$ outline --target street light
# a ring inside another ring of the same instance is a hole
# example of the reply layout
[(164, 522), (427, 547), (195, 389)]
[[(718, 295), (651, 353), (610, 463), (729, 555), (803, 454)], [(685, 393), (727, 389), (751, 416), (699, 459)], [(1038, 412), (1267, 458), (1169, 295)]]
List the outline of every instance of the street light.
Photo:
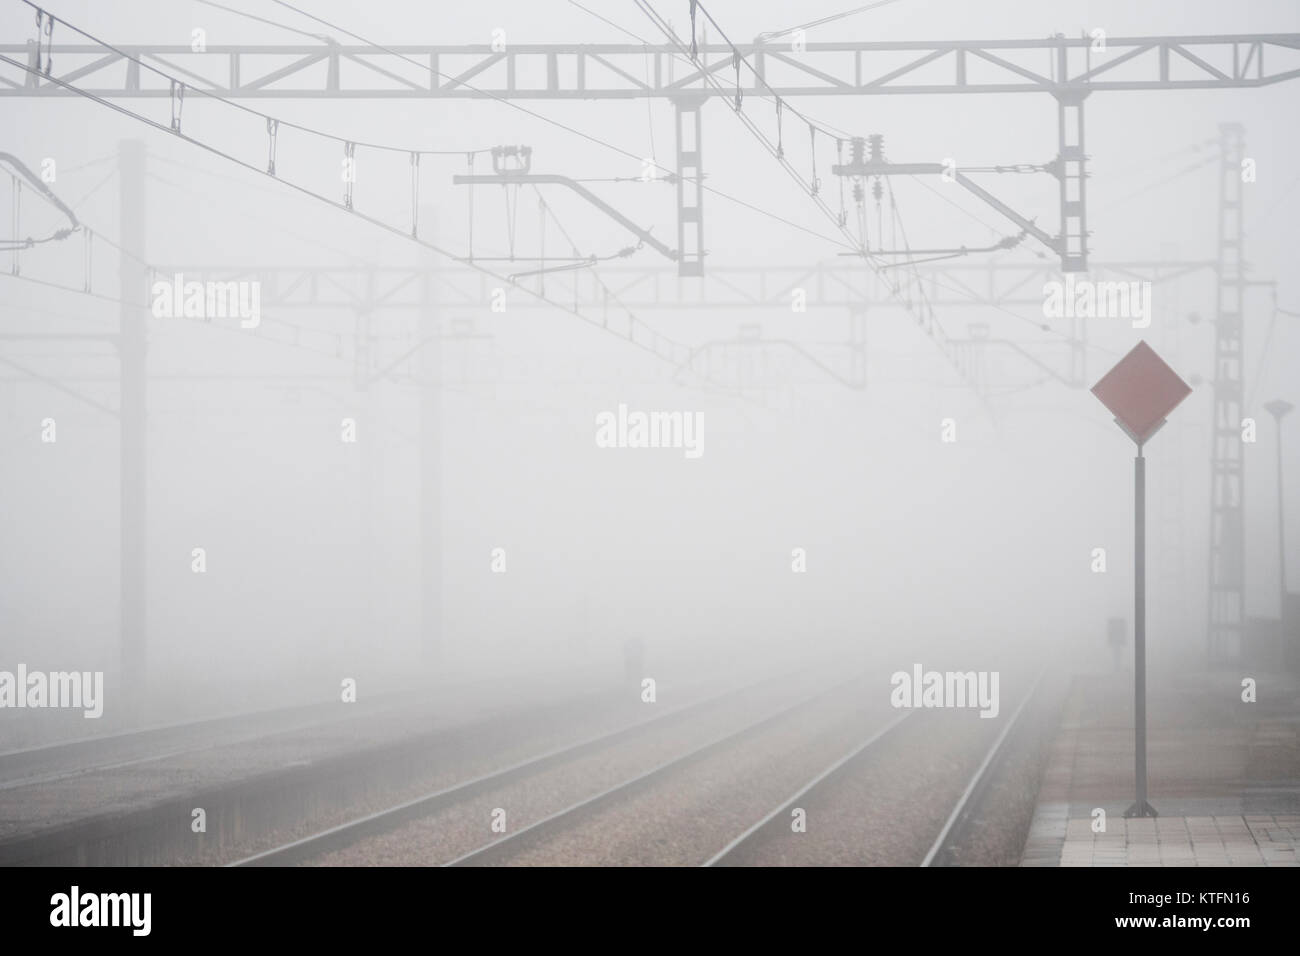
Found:
[(1277, 429), (1276, 453), (1277, 471), (1278, 554), (1279, 584), (1279, 619), (1285, 627), (1287, 600), (1287, 584), (1285, 560), (1285, 548), (1283, 494), (1282, 436), (1281, 432), (1282, 418), (1294, 408), (1292, 404), (1279, 398), (1264, 404), (1264, 408), (1274, 417)]

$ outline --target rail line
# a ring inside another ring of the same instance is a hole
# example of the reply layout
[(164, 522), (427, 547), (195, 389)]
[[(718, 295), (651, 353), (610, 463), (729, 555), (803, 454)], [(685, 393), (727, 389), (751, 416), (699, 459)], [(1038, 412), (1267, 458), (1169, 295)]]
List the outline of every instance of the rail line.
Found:
[[(652, 731), (667, 722), (778, 680), (789, 680), (790, 674), (765, 677), (679, 706), (648, 719), (552, 749), (544, 753), (426, 794), (233, 862), (228, 866), (286, 866), (303, 862), (382, 834), (496, 787), (518, 781), (567, 761)], [(488, 846), (495, 846), (504, 841), (498, 840)], [(835, 688), (849, 682), (840, 681)]]
[(447, 862), (443, 866), (465, 866), (492, 865), (513, 854), (529, 840), (535, 840), (571, 826), (583, 817), (594, 813), (615, 799), (635, 792), (648, 784), (730, 745), (755, 736), (765, 728), (794, 712), (809, 706), (860, 680), (865, 675), (857, 674), (818, 690), (736, 730), (728, 732), (673, 758), (547, 816), (521, 829)]
[[(354, 719), (353, 713), (341, 713), (333, 703), (316, 702), (282, 707), (236, 712), (52, 742), (0, 752), (0, 791), (58, 781), (72, 777), (155, 762), (183, 754), (247, 742), (279, 734), (326, 726)], [(404, 697), (383, 700), (365, 708), (364, 716), (375, 716), (395, 711), (409, 701)]]
[(833, 763), (769, 813), (731, 841), (701, 865), (707, 867), (718, 865), (781, 814), (790, 810), (809, 793), (833, 777), (855, 758), (884, 738), (915, 711), (907, 710), (870, 735), (860, 744)]
[(952, 849), (968, 831), (982, 795), (992, 777), (991, 771), (1005, 755), (1004, 745), (1029, 703), (1033, 700), (1046, 672), (1040, 671), (1029, 691), (991, 746), (973, 775), (944, 824), (939, 834), (921, 863), (921, 867), (943, 865), (943, 860), (950, 855)]
[[(702, 864), (706, 867), (729, 865), (739, 857), (744, 849), (761, 839), (760, 835), (779, 817), (785, 817), (815, 791), (832, 784), (843, 774), (849, 772), (855, 760), (886, 739), (901, 726), (916, 711), (907, 710), (869, 735), (859, 744), (824, 769)], [(989, 779), (997, 757), (1028, 703), (1032, 700), (1043, 675), (1041, 671), (1029, 690), (986, 754), (949, 815), (921, 865), (930, 866), (946, 852), (949, 846), (963, 835), (968, 817)]]

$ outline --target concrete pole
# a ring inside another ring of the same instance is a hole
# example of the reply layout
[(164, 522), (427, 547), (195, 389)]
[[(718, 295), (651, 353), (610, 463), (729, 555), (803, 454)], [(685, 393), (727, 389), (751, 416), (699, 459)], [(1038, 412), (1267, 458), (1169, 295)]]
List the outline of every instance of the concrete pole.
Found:
[[(119, 254), (120, 320), (118, 347), (120, 366), (120, 589), (121, 635), (120, 660), (123, 701), (134, 707), (142, 701), (146, 690), (147, 616), (147, 572), (146, 549), (147, 521), (147, 450), (146, 441), (147, 369), (146, 308), (150, 277), (146, 268), (127, 254)], [(145, 261), (146, 214), (144, 189), (145, 153), (141, 140), (122, 140), (119, 151), (120, 213), (120, 239), (124, 250)]]
[(1284, 489), (1282, 443), (1282, 421), (1284, 412), (1275, 416), (1277, 436), (1276, 443), (1276, 471), (1278, 527), (1279, 610), (1279, 618), (1285, 624), (1287, 600), (1287, 587), (1284, 506)]
[[(425, 273), (422, 289), (422, 303), (417, 330), (417, 341), (428, 340), (421, 350), (422, 385), (419, 395), (420, 484), (419, 489), (420, 553), (420, 646), (425, 667), (436, 668), (441, 661), (443, 596), (442, 575), (442, 350), (440, 320), (434, 274), (430, 270)], [(423, 206), (420, 215), (420, 236), (426, 240), (436, 242), (436, 209)]]

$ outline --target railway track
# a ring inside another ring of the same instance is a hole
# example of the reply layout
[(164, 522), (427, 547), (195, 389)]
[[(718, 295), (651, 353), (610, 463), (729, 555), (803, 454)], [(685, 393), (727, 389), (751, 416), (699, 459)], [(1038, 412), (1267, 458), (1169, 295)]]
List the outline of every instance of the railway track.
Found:
[[(789, 823), (794, 810), (821, 801), (817, 814), (819, 824), (845, 833), (851, 829), (834, 822), (857, 812), (870, 801), (845, 799), (856, 778), (877, 778), (902, 775), (895, 769), (901, 755), (927, 736), (920, 733), (916, 740), (897, 740), (904, 730), (918, 730), (915, 710), (907, 710), (838, 758), (704, 862), (704, 866), (766, 865), (787, 861), (786, 848), (795, 845)], [(1019, 724), (1043, 677), (1039, 675), (983, 756), (939, 828), (938, 834), (921, 860), (921, 866), (945, 865), (950, 859), (952, 847), (965, 838), (980, 799), (1006, 750), (1006, 744)], [(920, 814), (917, 818), (899, 825), (917, 831), (941, 816)], [(906, 848), (899, 848), (892, 859), (876, 859), (868, 862), (906, 865)], [(887, 745), (901, 752), (879, 756), (879, 766), (865, 766), (866, 761)], [(842, 861), (860, 866), (863, 861), (849, 858)], [(877, 812), (888, 813), (882, 805)]]
[[(818, 688), (732, 728), (679, 748), (664, 759), (547, 809), (525, 825), (493, 839), (470, 837), (462, 851), (448, 853), (439, 830), (456, 827), (456, 812), (479, 819), (494, 802), (511, 805), (511, 796), (580, 756), (635, 748), (663, 722), (694, 708), (684, 708), (639, 726), (589, 738), (242, 860), (235, 865), (284, 865), (307, 862), (363, 863), (375, 860), (369, 848), (383, 841), (400, 846), (392, 863), (428, 863), (430, 856), (448, 866), (557, 865), (568, 863), (695, 863), (710, 866), (783, 864), (790, 846), (807, 846), (789, 825), (791, 810), (825, 798), (839, 804), (833, 813), (822, 807), (807, 812), (823, 830), (838, 830), (846, 817), (881, 817), (873, 823), (904, 834), (878, 858), (837, 862), (946, 865), (953, 845), (964, 839), (985, 791), (1041, 682), (1040, 674), (989, 744), (990, 728), (966, 714), (920, 715), (914, 710), (873, 715), (864, 734), (861, 719), (855, 721), (857, 741), (718, 850), (715, 842), (738, 813), (716, 811), (718, 801), (762, 809), (749, 798), (747, 782), (739, 769), (749, 760), (748, 773), (778, 777), (794, 736), (800, 749), (815, 749), (830, 732), (807, 713), (861, 680), (860, 676)], [(879, 787), (881, 777), (912, 790), (895, 794), (893, 804), (845, 798), (844, 784), (861, 785), (863, 777)], [(935, 780), (912, 780), (903, 760), (937, 747)], [(701, 779), (714, 786), (714, 797), (701, 796)], [(892, 813), (895, 804), (909, 810), (922, 803), (910, 816)], [(927, 804), (918, 797), (923, 791), (939, 795)], [(771, 761), (755, 762), (755, 753), (772, 755)], [(710, 816), (709, 827), (700, 828), (698, 816)], [(676, 807), (700, 800), (684, 813)], [(697, 791), (684, 802), (680, 792)], [(493, 801), (475, 800), (494, 792)], [(669, 852), (660, 844), (678, 844)]]
[[(724, 704), (762, 685), (789, 682), (792, 676), (783, 675), (717, 694), (628, 727), (595, 736), (460, 783), (238, 861), (230, 865), (289, 865), (311, 861), (361, 842), (400, 830), (403, 826), (509, 785), (525, 785), (542, 774), (581, 758), (645, 742), (672, 722), (680, 722), (710, 706)], [(739, 727), (710, 739), (650, 768), (579, 799), (521, 829), (450, 859), (446, 865), (473, 865), (485, 863), (539, 837), (579, 820), (582, 814), (629, 793), (674, 769), (701, 758), (731, 742), (757, 733), (775, 721), (827, 697), (860, 678), (856, 676), (821, 688)]]
[[(628, 693), (603, 692), (548, 698), (523, 706), (484, 709), (482, 716), (451, 722), (399, 711), (359, 734), (312, 722), (302, 734), (250, 735), (251, 745), (222, 747), (203, 742), (203, 752), (170, 763), (161, 752), (141, 755), (139, 760), (99, 762), (127, 768), (75, 774), (47, 772), (56, 782), (30, 786), (33, 773), (19, 774), (27, 785), (0, 792), (0, 865), (88, 865), (221, 863), (243, 846), (242, 857), (279, 835), (337, 823), (350, 808), (374, 809), (385, 793), (405, 793), (464, 768), (466, 777), (486, 761), (517, 759), (532, 746), (540, 749), (589, 731), (592, 721), (623, 724), (640, 706), (626, 704)], [(202, 806), (207, 814), (208, 830), (197, 834), (190, 829), (191, 809)], [(679, 691), (689, 700), (709, 692), (709, 685), (688, 684)], [(157, 738), (147, 734), (133, 743), (156, 744)], [(167, 789), (150, 788), (152, 780), (167, 784)], [(185, 754), (193, 748), (169, 748)]]
[(649, 769), (475, 850), (464, 854), (443, 865), (450, 866), (492, 866), (507, 862), (523, 848), (541, 843), (557, 832), (580, 826), (585, 818), (599, 812), (609, 804), (629, 797), (651, 784), (740, 742), (754, 738), (784, 718), (796, 713), (858, 681), (860, 676), (856, 676), (805, 696), (733, 731), (725, 733)]
[(772, 824), (777, 818), (788, 815), (808, 794), (834, 775), (893, 730), (914, 712), (909, 709), (869, 736), (861, 743), (813, 778), (769, 813), (731, 841), (721, 850), (704, 862), (703, 866), (710, 867), (721, 864), (748, 840), (764, 828)]
[(229, 866), (285, 866), (307, 862), (365, 840), (391, 832), (407, 824), (500, 787), (526, 780), (530, 777), (599, 751), (636, 741), (672, 723), (777, 681), (789, 680), (788, 674), (778, 677), (768, 677), (715, 693), (608, 732), (592, 735), (571, 744), (563, 745), (462, 782), (438, 789), (387, 808), (232, 862)]
[(1044, 672), (1040, 671), (1030, 689), (989, 749), (967, 785), (920, 865), (924, 867), (953, 865), (956, 857), (955, 850), (965, 842), (977, 818), (982, 799), (1001, 764), (1011, 750), (1006, 744), (1012, 737), (1043, 683)]
[[(428, 692), (406, 691), (385, 694), (340, 708), (338, 699), (234, 712), (55, 741), (0, 751), (0, 791), (51, 783), (96, 772), (123, 769), (226, 746), (236, 745), (296, 732), (322, 730), (391, 715), (410, 714), (418, 718), (426, 713)], [(473, 699), (492, 690), (491, 681), (477, 681), (442, 684), (435, 689), (439, 696), (456, 695), (458, 699)], [(582, 695), (594, 701), (602, 695), (589, 693)]]
[[(0, 752), (0, 791), (51, 783), (99, 771), (120, 769), (160, 761), (182, 755), (310, 728), (316, 729), (356, 720), (357, 713), (342, 710), (335, 701), (235, 713), (80, 738)], [(393, 712), (412, 702), (407, 698), (380, 701), (366, 706), (360, 714), (367, 716)]]
[[(829, 681), (825, 671), (811, 669), (747, 682), (578, 739), (558, 734), (534, 739), (538, 754), (521, 737), (494, 759), (483, 759), (481, 741), (468, 729), (451, 749), (422, 756), (415, 745), (267, 775), (213, 799), (223, 810), (223, 831), (246, 848), (232, 866), (438, 862), (454, 866), (586, 863), (729, 866), (839, 863), (938, 866), (963, 862), (959, 848), (979, 821), (981, 805), (1041, 682), (1040, 674), (989, 744), (993, 729), (967, 711), (893, 711), (864, 674)], [(157, 811), (126, 821), (90, 820), (47, 848), (61, 859), (83, 841), (117, 853), (151, 825)], [(48, 856), (43, 836), (24, 845), (0, 845), (0, 858), (33, 862)], [(510, 807), (512, 830), (489, 838), (486, 807)], [(262, 791), (279, 793), (274, 811), (262, 820)], [(802, 806), (810, 832), (790, 826), (791, 813)], [(825, 843), (827, 832), (843, 833), (839, 855)], [(317, 818), (317, 831), (303, 836), (305, 820)], [(392, 769), (406, 766), (407, 785)], [(163, 753), (130, 761), (162, 760)]]

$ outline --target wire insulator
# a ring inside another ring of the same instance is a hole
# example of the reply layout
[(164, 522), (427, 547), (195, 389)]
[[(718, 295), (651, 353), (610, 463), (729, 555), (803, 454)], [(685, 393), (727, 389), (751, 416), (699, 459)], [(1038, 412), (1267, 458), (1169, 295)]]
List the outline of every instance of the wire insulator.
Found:
[[(467, 205), (468, 209), (468, 261), (472, 263), (474, 258), (473, 253), (474, 200), (475, 187), (472, 182), (469, 188)], [(472, 177), (474, 170), (475, 152), (466, 152), (467, 171)]]
[[(838, 226), (842, 229), (846, 226), (847, 220), (847, 211), (845, 199), (845, 177), (842, 173), (839, 176), (839, 197), (840, 209), (838, 219)], [(837, 138), (836, 143), (837, 165), (843, 167), (843, 148), (844, 142), (842, 138)]]
[[(36, 51), (36, 58), (35, 69), (37, 74), (43, 74), (49, 78), (52, 67), (52, 34), (55, 18), (53, 14), (46, 14), (41, 8), (37, 8), (35, 17), (37, 26)], [(43, 42), (45, 45), (46, 51), (43, 57), (41, 52)]]
[(173, 132), (180, 133), (182, 117), (185, 84), (172, 78), (170, 87), (172, 112), (171, 119), (171, 128)]
[(411, 234), (414, 239), (418, 236), (419, 175), (420, 154), (416, 152), (410, 152), (412, 201), (412, 225)]
[(39, 75), (42, 71), (42, 63), (43, 58), (42, 49), (44, 12), (37, 7), (35, 17), (37, 27), (35, 71)]
[(350, 210), (353, 208), (353, 188), (355, 177), (355, 143), (347, 141), (344, 147), (344, 207)]
[(696, 24), (697, 0), (690, 0), (691, 41), (690, 52), (690, 56), (693, 62), (698, 59), (698, 46), (696, 36)]
[(21, 205), (22, 185), (17, 175), (12, 175), (13, 198), (12, 207), (12, 233), (14, 237), (12, 269), (12, 274), (16, 276), (20, 274), (20, 267), (19, 250), (21, 246), (19, 239), (21, 232), (21, 215), (20, 211)]
[(817, 175), (815, 148), (817, 128), (811, 124), (809, 126), (811, 150), (812, 172), (810, 190), (810, 195), (814, 197), (818, 195), (821, 183)]
[(276, 176), (276, 156), (279, 121), (268, 117), (266, 120), (266, 126), (268, 137), (268, 166), (267, 171), (269, 175)]
[(45, 60), (45, 72), (47, 77), (51, 75), (52, 65), (52, 35), (55, 18), (52, 14), (48, 16), (45, 27), (45, 31), (47, 39), (47, 48)]

